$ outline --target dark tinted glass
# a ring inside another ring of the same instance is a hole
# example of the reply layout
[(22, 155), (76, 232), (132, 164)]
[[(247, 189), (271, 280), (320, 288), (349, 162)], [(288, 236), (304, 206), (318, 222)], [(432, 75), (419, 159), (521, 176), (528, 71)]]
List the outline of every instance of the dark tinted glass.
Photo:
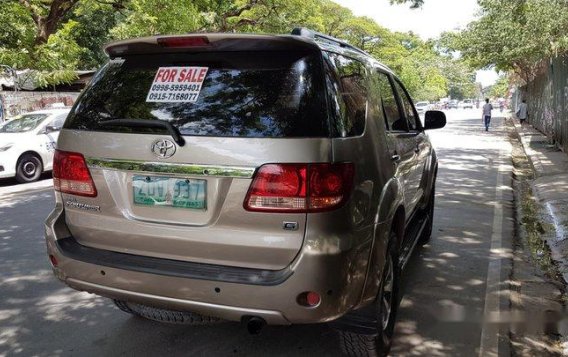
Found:
[[(321, 57), (304, 53), (284, 52), (227, 52), (223, 53), (181, 54), (131, 56), (122, 61), (112, 61), (94, 77), (90, 86), (81, 97), (66, 123), (65, 128), (87, 130), (122, 132), (162, 132), (162, 129), (135, 128), (104, 126), (99, 122), (114, 119), (157, 119), (171, 122), (184, 135), (239, 137), (328, 137), (329, 133), (325, 102), (324, 79), (321, 70)], [(159, 67), (207, 67), (207, 72), (196, 102), (146, 102), (148, 94)]]
[(419, 129), (417, 122), (418, 119), (416, 115), (410, 97), (406, 93), (401, 84), (397, 81), (395, 81), (395, 86), (399, 95), (400, 100), (408, 122), (409, 129), (414, 131)]
[(387, 119), (387, 129), (395, 131), (408, 131), (406, 120), (401, 116), (391, 84), (387, 75), (381, 72), (377, 72), (378, 81), (380, 88), (381, 97), (386, 119)]
[(49, 125), (54, 127), (60, 129), (63, 125), (67, 116), (67, 113), (63, 114), (61, 114), (55, 117), (49, 124)]
[(326, 75), (328, 90), (330, 97), (331, 112), (333, 117), (332, 124), (334, 136), (344, 137), (361, 135), (364, 131), (367, 102), (366, 75), (366, 71), (364, 65), (359, 61), (340, 55), (333, 53), (329, 53), (325, 56), (326, 68)]

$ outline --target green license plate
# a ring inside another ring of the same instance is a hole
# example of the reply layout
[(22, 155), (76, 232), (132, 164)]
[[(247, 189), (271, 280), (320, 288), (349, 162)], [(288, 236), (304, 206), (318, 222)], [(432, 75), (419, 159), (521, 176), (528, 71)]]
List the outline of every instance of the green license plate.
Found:
[(155, 206), (170, 207), (206, 210), (206, 180), (192, 179), (185, 179), (164, 177), (148, 176), (133, 176), (133, 198), (134, 204), (148, 206)]

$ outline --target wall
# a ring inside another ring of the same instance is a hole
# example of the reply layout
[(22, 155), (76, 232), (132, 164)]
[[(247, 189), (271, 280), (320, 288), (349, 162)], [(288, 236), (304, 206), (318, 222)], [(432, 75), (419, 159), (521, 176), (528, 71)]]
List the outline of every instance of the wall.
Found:
[(535, 79), (522, 88), (518, 99), (518, 103), (523, 97), (527, 100), (529, 115), (528, 122), (545, 134), (564, 151), (568, 153), (568, 56), (562, 56), (550, 60), (549, 62), (543, 65), (542, 69)]
[(21, 91), (17, 92), (5, 91), (0, 91), (0, 100), (2, 105), (4, 117), (2, 118), (11, 117), (23, 113), (41, 109), (48, 108), (55, 103), (62, 103), (66, 106), (71, 106), (77, 98), (79, 94), (78, 92), (25, 92)]

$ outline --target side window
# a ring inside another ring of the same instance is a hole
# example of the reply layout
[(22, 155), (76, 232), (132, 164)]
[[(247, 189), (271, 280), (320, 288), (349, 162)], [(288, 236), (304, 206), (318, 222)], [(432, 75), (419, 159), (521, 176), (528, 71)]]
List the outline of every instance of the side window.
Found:
[(326, 64), (326, 81), (331, 99), (332, 113), (334, 117), (332, 125), (335, 133), (341, 137), (354, 136), (360, 135), (364, 132), (367, 107), (366, 69), (363, 64), (356, 60), (334, 53), (328, 53), (324, 56)]
[(381, 72), (377, 72), (380, 93), (385, 116), (386, 120), (387, 130), (396, 131), (408, 131), (407, 123), (401, 115), (398, 106), (390, 81), (387, 75)]
[(418, 119), (415, 113), (411, 100), (402, 86), (399, 82), (395, 80), (395, 86), (398, 92), (404, 112), (408, 121), (409, 129), (412, 131), (420, 130), (419, 129)]
[(59, 114), (61, 115), (57, 115), (49, 124), (51, 126), (58, 128), (59, 131), (63, 126), (64, 123), (67, 116), (67, 114)]

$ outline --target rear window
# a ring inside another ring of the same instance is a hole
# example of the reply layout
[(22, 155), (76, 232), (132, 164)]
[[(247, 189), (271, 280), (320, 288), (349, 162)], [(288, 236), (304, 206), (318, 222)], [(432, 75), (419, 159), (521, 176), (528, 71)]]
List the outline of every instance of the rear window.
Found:
[[(161, 128), (156, 129), (104, 126), (101, 122), (114, 119), (157, 119), (171, 122), (184, 135), (232, 137), (329, 137), (329, 131), (325, 105), (324, 79), (322, 73), (321, 56), (317, 54), (272, 51), (268, 52), (232, 52), (191, 54), (193, 53), (139, 55), (111, 61), (94, 77), (89, 87), (81, 97), (65, 124), (65, 128), (96, 131), (145, 133), (152, 132), (164, 132)], [(171, 87), (156, 87), (157, 72), (162, 68), (163, 78), (167, 78), (164, 68), (176, 68), (187, 73), (194, 69), (201, 86), (197, 95), (191, 94), (187, 97), (169, 94)]]

